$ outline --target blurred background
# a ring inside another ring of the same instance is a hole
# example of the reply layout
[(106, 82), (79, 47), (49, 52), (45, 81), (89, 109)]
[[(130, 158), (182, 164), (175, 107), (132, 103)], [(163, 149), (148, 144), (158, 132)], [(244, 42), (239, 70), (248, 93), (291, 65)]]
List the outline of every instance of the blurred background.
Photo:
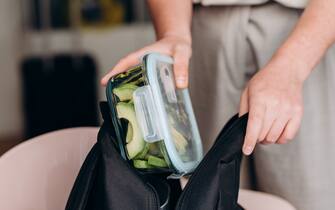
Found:
[(148, 11), (144, 0), (0, 0), (0, 7), (0, 155), (13, 146), (25, 139), (50, 131), (68, 127), (85, 126), (97, 126), (100, 122), (98, 108), (98, 102), (105, 99), (104, 87), (100, 87), (99, 80), (118, 60), (128, 53), (154, 40), (154, 33), (151, 25)]

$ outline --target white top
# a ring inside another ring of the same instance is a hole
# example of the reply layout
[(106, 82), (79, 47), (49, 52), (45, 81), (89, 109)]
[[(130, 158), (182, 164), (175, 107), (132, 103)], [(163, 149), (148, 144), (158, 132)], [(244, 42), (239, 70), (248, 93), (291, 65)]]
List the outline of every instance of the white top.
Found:
[[(272, 0), (193, 0), (194, 3), (200, 3), (203, 5), (255, 5), (265, 3)], [(305, 8), (309, 0), (273, 0), (285, 6), (293, 8)]]

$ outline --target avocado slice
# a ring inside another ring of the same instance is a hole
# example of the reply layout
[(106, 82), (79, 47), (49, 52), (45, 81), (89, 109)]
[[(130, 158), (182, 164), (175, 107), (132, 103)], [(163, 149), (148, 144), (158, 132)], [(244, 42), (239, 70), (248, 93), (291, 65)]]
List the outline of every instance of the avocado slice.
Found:
[(126, 147), (128, 154), (129, 159), (132, 159), (144, 149), (146, 142), (143, 140), (141, 132), (138, 124), (136, 119), (135, 110), (133, 104), (123, 102), (119, 102), (116, 106), (117, 113), (119, 118), (122, 118), (128, 120), (132, 128), (132, 132), (133, 134), (131, 140), (127, 143)]
[(132, 100), (133, 96), (133, 92), (139, 87), (133, 84), (123, 84), (113, 89), (113, 93), (119, 98), (121, 102), (125, 101)]
[(177, 150), (181, 155), (186, 153), (186, 148), (188, 144), (188, 142), (184, 136), (173, 127), (171, 127), (171, 133), (174, 140), (175, 145)]
[(126, 137), (126, 143), (128, 143), (132, 140), (133, 136), (133, 129), (131, 124), (129, 122), (128, 125)]

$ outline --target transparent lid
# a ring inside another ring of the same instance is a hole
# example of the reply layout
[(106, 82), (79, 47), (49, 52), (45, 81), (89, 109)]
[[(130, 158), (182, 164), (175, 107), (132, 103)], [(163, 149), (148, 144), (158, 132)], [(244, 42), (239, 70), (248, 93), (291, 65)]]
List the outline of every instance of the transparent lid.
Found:
[(145, 56), (144, 61), (148, 85), (139, 88), (135, 91), (133, 96), (136, 114), (145, 142), (153, 142), (163, 140), (169, 157), (175, 169), (181, 174), (192, 172), (201, 160), (203, 153), (201, 140), (193, 111), (189, 94), (187, 89), (175, 89), (173, 70), (173, 61), (171, 57), (161, 55), (156, 53)]

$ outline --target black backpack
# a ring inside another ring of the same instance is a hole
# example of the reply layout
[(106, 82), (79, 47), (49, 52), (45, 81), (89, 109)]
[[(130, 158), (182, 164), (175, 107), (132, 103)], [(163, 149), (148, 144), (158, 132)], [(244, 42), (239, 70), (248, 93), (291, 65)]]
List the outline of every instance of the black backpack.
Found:
[(238, 205), (237, 201), (239, 188), (240, 166), (242, 154), (242, 148), (247, 122), (247, 114), (241, 117), (235, 116), (226, 124), (220, 133), (215, 143), (198, 166), (190, 177), (188, 183), (182, 191), (180, 187), (179, 181), (175, 179), (167, 179), (168, 174), (162, 173), (158, 174), (142, 173), (135, 169), (126, 161), (120, 156), (115, 143), (115, 132), (111, 122), (107, 103), (103, 102), (100, 106), (104, 121), (98, 135), (98, 142), (93, 146), (81, 168), (73, 187), (66, 206), (66, 210), (157, 210), (161, 209), (192, 210), (242, 210), (243, 208)]

